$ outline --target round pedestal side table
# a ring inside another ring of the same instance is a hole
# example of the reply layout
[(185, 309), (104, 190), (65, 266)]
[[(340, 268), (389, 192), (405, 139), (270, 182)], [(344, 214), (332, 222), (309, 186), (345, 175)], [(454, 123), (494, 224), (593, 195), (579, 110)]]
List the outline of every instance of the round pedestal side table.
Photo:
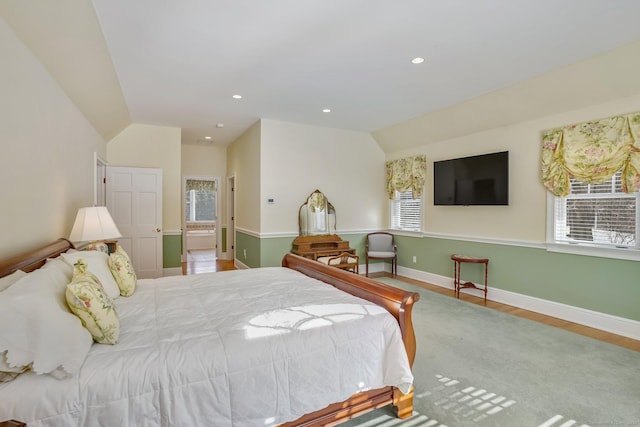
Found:
[[(485, 305), (487, 298), (488, 284), (487, 280), (488, 276), (488, 267), (489, 259), (485, 258), (479, 258), (455, 254), (450, 256), (454, 263), (454, 289), (456, 297), (459, 298), (461, 289), (468, 288), (477, 289), (483, 291)], [(461, 265), (462, 263), (484, 264), (484, 286), (481, 287), (470, 281), (463, 282), (461, 279)]]

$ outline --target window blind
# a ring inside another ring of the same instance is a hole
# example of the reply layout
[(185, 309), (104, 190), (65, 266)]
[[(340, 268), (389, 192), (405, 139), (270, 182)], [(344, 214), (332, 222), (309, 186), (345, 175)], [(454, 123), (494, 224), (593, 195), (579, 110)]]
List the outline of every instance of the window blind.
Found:
[(404, 230), (419, 231), (421, 227), (421, 221), (422, 201), (421, 197), (414, 199), (412, 197), (413, 195), (411, 190), (406, 192), (396, 192), (396, 197), (391, 200), (391, 229), (397, 229)]
[(622, 190), (621, 171), (603, 183), (589, 184), (570, 179), (570, 194), (563, 198), (555, 197), (555, 220), (554, 228), (556, 241), (578, 243), (583, 242), (606, 246), (638, 248), (636, 234), (638, 227), (638, 193), (625, 194)]

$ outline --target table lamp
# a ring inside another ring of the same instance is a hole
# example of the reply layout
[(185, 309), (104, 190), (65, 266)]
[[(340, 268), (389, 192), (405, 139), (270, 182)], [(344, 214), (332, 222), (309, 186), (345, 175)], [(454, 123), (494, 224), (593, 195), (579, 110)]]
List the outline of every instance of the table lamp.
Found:
[(106, 240), (118, 238), (122, 236), (106, 207), (102, 206), (96, 206), (94, 207), (84, 207), (79, 209), (70, 235), (69, 240), (73, 242), (90, 242), (85, 249), (92, 250), (100, 250), (104, 252), (108, 252), (107, 245), (103, 242)]

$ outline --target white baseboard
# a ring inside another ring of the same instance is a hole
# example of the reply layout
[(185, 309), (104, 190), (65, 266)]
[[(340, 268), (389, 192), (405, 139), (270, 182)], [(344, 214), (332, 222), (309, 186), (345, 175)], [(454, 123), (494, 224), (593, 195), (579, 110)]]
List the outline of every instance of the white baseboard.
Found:
[(238, 269), (249, 269), (250, 267), (240, 261), (236, 258), (234, 261), (234, 266)]
[[(369, 273), (387, 272), (391, 273), (391, 263), (377, 262), (369, 264)], [(359, 264), (358, 269), (360, 275), (366, 275), (366, 264)]]
[[(486, 299), (521, 308), (594, 328), (634, 339), (640, 340), (640, 322), (634, 320), (611, 315), (582, 308), (529, 296), (499, 289), (489, 286)], [(398, 271), (399, 275), (453, 290), (453, 282), (452, 278), (405, 267), (399, 266)], [(483, 293), (479, 290), (470, 288), (463, 291), (483, 298)]]
[(174, 268), (164, 268), (163, 271), (163, 277), (165, 276), (169, 276), (182, 275), (182, 267), (178, 267)]

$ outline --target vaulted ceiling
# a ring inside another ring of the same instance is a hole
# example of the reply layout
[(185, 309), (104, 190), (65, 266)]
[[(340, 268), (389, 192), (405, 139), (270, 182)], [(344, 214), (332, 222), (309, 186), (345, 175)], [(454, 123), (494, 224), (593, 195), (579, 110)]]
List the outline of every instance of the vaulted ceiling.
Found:
[[(183, 143), (229, 144), (260, 118), (372, 132), (386, 152), (394, 150), (385, 137), (386, 132), (419, 117), (431, 117), (435, 129), (441, 112), (465, 106), (465, 115), (484, 114), (487, 110), (478, 99), (508, 100), (514, 108), (504, 103), (506, 120), (523, 107), (511, 98), (524, 82), (538, 82), (536, 99), (527, 99), (532, 105), (544, 98), (544, 75), (640, 40), (640, 3), (636, 0), (404, 0), (400, 1), (342, 0), (234, 0), (134, 0), (59, 0), (52, 2), (33, 0), (2, 0), (0, 14), (108, 141), (131, 122), (181, 127)], [(486, 120), (465, 129), (465, 133), (488, 125)], [(438, 130), (431, 138), (446, 138), (447, 130)], [(419, 65), (410, 62), (415, 57), (425, 58)]]

